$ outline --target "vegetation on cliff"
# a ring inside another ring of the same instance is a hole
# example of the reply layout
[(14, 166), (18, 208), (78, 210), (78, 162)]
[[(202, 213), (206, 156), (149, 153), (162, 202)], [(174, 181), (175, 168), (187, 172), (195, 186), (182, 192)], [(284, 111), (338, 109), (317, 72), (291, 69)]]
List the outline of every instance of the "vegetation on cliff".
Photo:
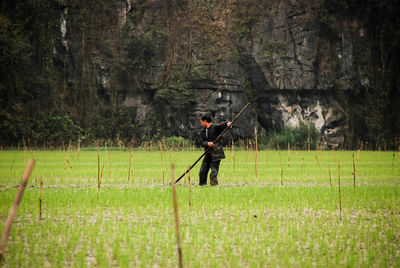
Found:
[[(155, 2), (140, 0), (128, 7), (121, 1), (91, 0), (87, 1), (67, 0), (21, 0), (16, 1), (3, 1), (0, 10), (0, 104), (1, 144), (8, 147), (26, 141), (39, 144), (48, 143), (59, 144), (80, 139), (82, 143), (128, 141), (161, 137), (165, 133), (169, 118), (177, 109), (191, 111), (199, 84), (212, 85), (219, 65), (228, 59), (235, 59), (244, 65), (255, 34), (254, 29), (267, 13), (272, 0), (182, 1), (174, 0)], [(349, 128), (345, 141), (347, 147), (355, 147), (363, 143), (373, 149), (397, 146), (400, 133), (400, 125), (394, 123), (400, 114), (400, 55), (399, 51), (400, 31), (398, 27), (400, 9), (393, 1), (351, 1), (347, 0), (323, 1), (299, 1), (309, 15), (308, 23), (317, 29), (319, 41), (332, 45), (319, 50), (319, 61), (314, 64), (316, 73), (332, 72), (333, 76), (340, 74), (340, 66), (333, 50), (343, 42), (343, 38), (350, 38), (353, 45), (353, 52), (349, 60), (352, 64), (352, 71), (346, 79), (351, 81), (351, 90), (342, 90), (343, 76), (334, 77), (335, 83), (330, 89), (344, 107)], [(145, 126), (138, 126), (135, 121), (138, 111), (125, 103), (127, 96), (140, 94), (143, 98), (142, 102), (151, 104), (155, 108)], [(285, 56), (284, 44), (278, 41), (265, 40), (264, 66), (271, 67), (275, 54)], [(257, 100), (257, 86), (247, 81), (244, 87), (249, 98)]]

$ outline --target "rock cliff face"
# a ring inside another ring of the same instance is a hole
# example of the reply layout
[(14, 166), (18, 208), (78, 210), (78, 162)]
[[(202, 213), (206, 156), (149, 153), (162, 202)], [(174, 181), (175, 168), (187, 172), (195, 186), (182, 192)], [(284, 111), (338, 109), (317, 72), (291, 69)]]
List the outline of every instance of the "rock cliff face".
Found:
[[(192, 137), (200, 126), (199, 121), (200, 114), (211, 113), (216, 121), (231, 120), (250, 99), (257, 101), (238, 121), (239, 128), (235, 129), (235, 134), (239, 137), (252, 137), (255, 126), (262, 130), (279, 130), (286, 126), (298, 126), (301, 122), (314, 124), (321, 134), (321, 143), (335, 148), (342, 143), (346, 125), (345, 114), (332, 91), (334, 87), (344, 91), (352, 87), (353, 60), (352, 55), (352, 40), (343, 34), (339, 42), (333, 43), (320, 36), (318, 26), (315, 22), (315, 7), (309, 1), (295, 0), (276, 1), (267, 2), (256, 23), (250, 27), (250, 33), (242, 40), (235, 40), (233, 46), (240, 51), (239, 56), (232, 54), (224, 57), (216, 63), (215, 59), (205, 55), (201, 47), (194, 43), (191, 52), (194, 66), (202, 64), (213, 66), (212, 74), (203, 79), (190, 81), (195, 92), (195, 99), (187, 109), (164, 111), (168, 129), (166, 134)], [(136, 85), (127, 90), (123, 103), (133, 111), (134, 123), (143, 128), (157, 110), (150, 89), (154, 91), (166, 62), (158, 59), (152, 62), (151, 66)], [(140, 2), (148, 7), (135, 26), (130, 28), (130, 34), (146, 30), (154, 10), (161, 10), (168, 1), (149, 0)], [(123, 28), (132, 12), (136, 11), (139, 1), (116, 1), (115, 10), (118, 20), (114, 30), (118, 31)], [(68, 38), (73, 38), (68, 32), (68, 11), (63, 11), (60, 32), (65, 53), (73, 54), (68, 45)], [(104, 88), (111, 87), (107, 64), (98, 64), (100, 70), (98, 79)], [(105, 56), (99, 55), (99, 62), (107, 62)], [(232, 50), (232, 46), (224, 48)], [(224, 7), (228, 12), (230, 7)]]

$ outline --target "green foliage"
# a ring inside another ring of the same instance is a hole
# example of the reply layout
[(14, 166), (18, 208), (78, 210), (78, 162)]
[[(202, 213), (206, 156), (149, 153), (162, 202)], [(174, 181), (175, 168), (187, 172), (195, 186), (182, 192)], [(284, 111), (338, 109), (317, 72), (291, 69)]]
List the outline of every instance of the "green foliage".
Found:
[(268, 134), (259, 138), (259, 143), (261, 148), (275, 148), (278, 144), (281, 149), (287, 149), (288, 145), (292, 148), (303, 149), (307, 149), (309, 144), (311, 149), (315, 149), (319, 141), (320, 134), (313, 124), (306, 125), (302, 123), (297, 127), (285, 127), (282, 131), (278, 132), (271, 132)]
[(32, 127), (32, 132), (31, 139), (36, 142), (43, 143), (45, 142), (57, 144), (68, 143), (71, 141), (75, 142), (80, 132), (82, 131), (78, 125), (66, 114), (52, 112), (49, 114), (44, 114), (39, 118), (33, 122)]
[(190, 148), (191, 145), (191, 141), (182, 137), (173, 136), (171, 137), (166, 137), (162, 139), (162, 143), (169, 148), (177, 149), (184, 148)]

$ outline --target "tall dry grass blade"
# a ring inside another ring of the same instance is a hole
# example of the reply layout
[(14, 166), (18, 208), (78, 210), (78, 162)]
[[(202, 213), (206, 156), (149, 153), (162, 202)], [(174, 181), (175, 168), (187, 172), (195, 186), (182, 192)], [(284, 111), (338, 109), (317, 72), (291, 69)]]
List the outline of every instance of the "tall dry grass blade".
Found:
[(189, 207), (191, 207), (191, 173), (190, 169), (188, 175), (189, 189)]
[(175, 166), (172, 162), (171, 169), (171, 182), (173, 198), (174, 217), (175, 221), (175, 227), (177, 243), (178, 256), (179, 260), (179, 268), (183, 267), (182, 258), (182, 252), (180, 235), (179, 224), (178, 209), (177, 196), (175, 182)]
[(354, 152), (352, 153), (353, 161), (353, 174), (352, 172), (353, 176), (353, 188), (355, 188), (356, 174), (356, 163), (355, 159)]
[(330, 185), (332, 188), (332, 184), (331, 173), (329, 163), (328, 166), (329, 180)]
[(392, 163), (392, 174), (394, 171), (394, 167), (395, 157), (395, 153), (393, 150)]
[(247, 138), (246, 147), (246, 163), (248, 161), (248, 157), (249, 145), (249, 141)]
[(281, 174), (281, 185), (283, 185), (283, 167), (281, 154), (279, 144), (277, 144), (278, 151), (280, 160)]
[(400, 174), (400, 144), (398, 147), (398, 170)]
[(165, 166), (164, 161), (163, 150), (161, 142), (159, 142), (160, 151), (161, 155), (162, 171), (162, 177), (163, 185), (165, 185)]
[(6, 221), (5, 226), (0, 243), (0, 260), (2, 259), (7, 241), (9, 234), (11, 230), (12, 223), (17, 211), (19, 205), (23, 195), (25, 189), (29, 178), (33, 169), (35, 164), (35, 160), (34, 159), (30, 159), (27, 166), (26, 170), (24, 174), (20, 185), (14, 201), (10, 208), (8, 216)]
[(321, 168), (319, 160), (317, 154), (315, 154), (315, 157), (319, 168), (321, 171)]
[(307, 139), (308, 153), (310, 153), (310, 146), (311, 142), (310, 133), (310, 125), (308, 125), (308, 127), (307, 131), (308, 133), (307, 132), (308, 137)]
[(399, 150), (398, 148), (399, 152), (399, 156), (398, 159), (399, 157), (399, 162), (397, 166), (398, 166), (399, 172), (400, 174), (400, 144), (399, 146)]
[(65, 150), (64, 153), (64, 170), (66, 170), (66, 159)]
[(341, 222), (342, 220), (342, 209), (341, 192), (341, 185), (340, 174), (341, 176), (340, 171), (340, 159), (338, 162), (338, 184), (339, 188), (338, 186), (339, 194), (339, 218)]
[(233, 174), (235, 171), (235, 155), (234, 146), (234, 142), (232, 139), (231, 148), (232, 157), (231, 160), (231, 169), (230, 180), (232, 183), (232, 178)]
[(39, 202), (39, 220), (41, 220), (42, 216), (42, 194), (43, 180), (41, 175), (40, 180), (40, 187)]
[(77, 158), (79, 158), (80, 154), (80, 141), (81, 143), (80, 134), (78, 137), (77, 153)]
[(100, 183), (100, 159), (99, 152), (97, 152), (98, 160), (98, 166), (97, 171), (98, 169), (97, 176), (97, 183), (98, 193), (97, 197), (99, 200), (100, 185), (101, 181)]
[(258, 178), (258, 142), (257, 133), (257, 129), (258, 128), (254, 127), (255, 139), (255, 155), (256, 153), (255, 158), (255, 177), (257, 181)]
[(128, 181), (130, 181), (131, 171), (132, 156), (132, 147), (130, 147), (130, 156), (129, 161), (128, 176)]

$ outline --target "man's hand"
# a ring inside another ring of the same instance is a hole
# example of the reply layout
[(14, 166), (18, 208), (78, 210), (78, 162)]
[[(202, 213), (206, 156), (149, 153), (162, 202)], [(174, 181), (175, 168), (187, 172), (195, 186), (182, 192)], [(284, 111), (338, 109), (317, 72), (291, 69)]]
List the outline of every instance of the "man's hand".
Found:
[(232, 128), (232, 122), (228, 121), (227, 123), (227, 127)]
[(207, 144), (209, 147), (213, 147), (214, 145), (214, 143), (212, 142), (208, 142)]

